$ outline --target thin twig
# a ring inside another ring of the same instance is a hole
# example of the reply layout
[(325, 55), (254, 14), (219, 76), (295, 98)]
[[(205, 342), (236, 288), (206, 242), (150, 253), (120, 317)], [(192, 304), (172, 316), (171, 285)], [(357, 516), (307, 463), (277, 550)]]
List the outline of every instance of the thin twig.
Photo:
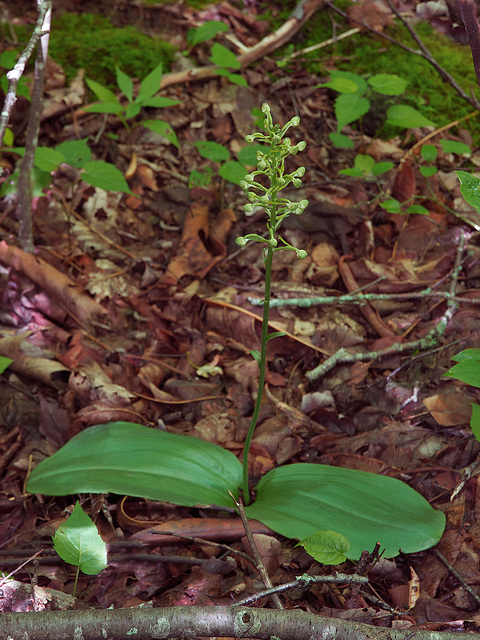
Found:
[[(244, 506), (240, 499), (236, 500), (231, 492), (229, 492), (234, 501), (243, 524), (248, 541), (256, 564), (256, 568), (264, 584), (267, 589), (272, 589), (273, 585), (263, 562), (259, 552), (246, 516)], [(274, 603), (277, 608), (283, 610), (284, 608), (277, 593), (274, 591), (271, 597)]]
[(477, 595), (467, 583), (463, 577), (459, 573), (448, 561), (442, 554), (441, 552), (434, 548), (433, 552), (438, 559), (447, 567), (449, 571), (458, 581), (462, 587), (471, 598), (480, 606), (480, 596)]

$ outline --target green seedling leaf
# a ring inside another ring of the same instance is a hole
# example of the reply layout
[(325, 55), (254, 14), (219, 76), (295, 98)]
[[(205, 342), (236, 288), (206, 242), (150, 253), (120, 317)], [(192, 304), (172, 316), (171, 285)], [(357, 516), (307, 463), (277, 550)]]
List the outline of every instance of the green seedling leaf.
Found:
[(249, 144), (240, 150), (237, 157), (239, 162), (245, 165), (255, 167), (257, 166), (257, 152), (268, 153), (269, 150), (270, 149), (263, 145), (253, 144)]
[(337, 173), (351, 177), (356, 177), (360, 178), (364, 177), (364, 173), (361, 170), (353, 168), (349, 168), (341, 170)]
[(435, 161), (438, 155), (438, 149), (433, 145), (428, 144), (424, 144), (421, 148), (421, 155), (424, 160), (428, 162), (432, 162)]
[(472, 174), (462, 171), (455, 171), (461, 183), (461, 193), (466, 202), (473, 207), (480, 213), (480, 180)]
[(121, 115), (124, 111), (124, 107), (118, 102), (100, 102), (100, 103), (89, 105), (84, 107), (84, 111), (92, 113), (100, 113), (116, 115)]
[(199, 153), (202, 157), (215, 162), (222, 162), (228, 160), (230, 157), (230, 153), (227, 148), (220, 144), (212, 141), (198, 141), (194, 143), (194, 145)]
[(329, 137), (330, 141), (334, 144), (334, 146), (338, 148), (349, 149), (354, 147), (354, 142), (347, 136), (343, 134), (337, 133), (329, 133)]
[(401, 203), (397, 200), (392, 198), (386, 201), (380, 203), (380, 207), (387, 211), (387, 212), (395, 214), (399, 214), (402, 213), (401, 207)]
[(442, 149), (445, 153), (452, 153), (460, 155), (471, 155), (471, 150), (469, 146), (465, 143), (451, 140), (441, 140), (440, 142)]
[(58, 554), (65, 562), (79, 567), (82, 572), (89, 575), (96, 575), (107, 567), (107, 558), (106, 545), (99, 534), (95, 525), (90, 518), (83, 510), (77, 501), (71, 516), (62, 524), (58, 528), (53, 537), (53, 545)]
[(343, 535), (350, 541), (351, 547), (345, 554), (349, 559), (358, 559), (364, 549), (372, 551), (378, 541), (385, 550), (385, 557), (397, 556), (400, 549), (405, 553), (411, 553), (426, 549), (436, 544), (442, 535), (445, 524), (445, 514), (433, 509), (427, 501), (411, 487), (393, 478), (355, 470), (318, 464), (297, 463), (276, 468), (265, 475), (256, 486), (257, 496), (255, 503), (246, 507), (247, 517), (259, 520), (277, 532), (289, 538), (303, 539), (319, 530), (328, 529), (334, 530)]
[(343, 71), (332, 71), (330, 81), (320, 86), (321, 87), (327, 87), (341, 93), (356, 94), (360, 96), (364, 94), (368, 87), (366, 81), (355, 73)]
[(435, 126), (434, 124), (415, 109), (407, 105), (393, 105), (387, 111), (387, 123), (391, 125), (403, 128), (411, 128), (427, 126)]
[(335, 101), (335, 114), (337, 121), (337, 132), (339, 133), (344, 126), (357, 120), (367, 113), (370, 107), (370, 102), (365, 98), (363, 98), (355, 94), (340, 94)]
[(0, 374), (4, 374), (3, 373), (13, 361), (13, 360), (9, 358), (4, 356), (0, 356)]
[(388, 95), (392, 96), (397, 95), (401, 95), (405, 91), (408, 81), (405, 80), (393, 74), (378, 74), (368, 79), (368, 83), (375, 91), (384, 95)]
[(389, 171), (395, 166), (393, 162), (387, 161), (382, 162), (376, 163), (372, 169), (372, 175), (377, 176), (381, 175)]
[[(46, 147), (37, 147), (35, 151), (34, 163), (34, 167), (40, 170), (40, 171), (50, 173), (56, 170), (61, 164), (65, 162), (65, 158), (63, 154), (57, 150)], [(10, 150), (24, 158), (25, 151), (25, 147), (18, 147)]]
[(318, 562), (328, 565), (335, 565), (344, 562), (347, 558), (346, 554), (350, 548), (350, 544), (347, 538), (340, 534), (333, 531), (318, 531), (300, 541), (296, 546), (303, 546), (306, 552), (314, 558)]
[(116, 65), (116, 78), (118, 87), (127, 98), (130, 104), (133, 100), (133, 80)]
[[(8, 147), (12, 146), (14, 143), (14, 135), (12, 130), (11, 129), (7, 127), (5, 131), (4, 138), (3, 137), (3, 144)], [(1, 144), (2, 142), (2, 141), (0, 141)]]
[(246, 80), (242, 75), (228, 72), (227, 76), (229, 81), (233, 83), (242, 86), (247, 87), (249, 86), (247, 81)]
[(250, 350), (250, 353), (254, 359), (258, 362), (260, 361), (261, 355), (259, 351), (257, 350)]
[(148, 98), (152, 96), (159, 91), (163, 74), (163, 67), (161, 62), (156, 68), (151, 71), (142, 81), (140, 86), (139, 93), (137, 99), (142, 98)]
[(480, 406), (476, 404), (472, 404), (472, 413), (470, 423), (471, 428), (472, 432), (476, 439), (480, 442)]
[(141, 111), (142, 106), (135, 102), (130, 104), (129, 104), (125, 110), (125, 114), (124, 115), (127, 120), (133, 118), (135, 118)]
[(204, 23), (204, 24), (197, 28), (189, 29), (187, 33), (187, 44), (191, 47), (195, 46), (200, 43), (207, 41), (215, 37), (219, 33), (228, 31), (228, 26), (224, 22), (212, 20)]
[(375, 163), (374, 159), (369, 155), (357, 154), (354, 161), (354, 167), (359, 170), (364, 174), (370, 173)]
[(277, 331), (267, 335), (267, 341), (277, 337), (282, 337), (288, 334), (285, 334), (287, 333), (281, 331)]
[(436, 174), (438, 171), (437, 167), (422, 167), (424, 166), (420, 167), (420, 172), (424, 177), (428, 178)]
[(188, 188), (191, 188), (195, 186), (206, 187), (210, 185), (213, 175), (213, 170), (207, 167), (203, 172), (199, 172), (193, 169), (189, 176)]
[(239, 185), (240, 183), (248, 172), (244, 165), (234, 160), (230, 160), (221, 165), (218, 172), (221, 177), (227, 181), (235, 184)]
[(109, 89), (94, 81), (87, 78), (85, 81), (87, 85), (90, 89), (101, 102), (110, 103), (119, 103), (119, 102), (115, 94)]
[(122, 173), (112, 164), (102, 161), (92, 161), (84, 165), (81, 177), (84, 182), (93, 186), (109, 191), (116, 191), (133, 195)]
[(179, 144), (177, 136), (169, 123), (159, 120), (149, 120), (141, 122), (141, 125), (163, 136), (172, 144), (179, 149)]
[(27, 490), (32, 493), (42, 493), (46, 495), (67, 495), (77, 493), (98, 493), (109, 492), (153, 499), (185, 506), (207, 505), (213, 504), (231, 507), (233, 502), (228, 494), (229, 489), (237, 496), (242, 476), (241, 464), (233, 453), (209, 442), (193, 437), (173, 434), (131, 423), (117, 422), (88, 428), (77, 435), (58, 451), (42, 462), (32, 471), (27, 484)]
[(211, 50), (211, 57), (209, 58), (212, 63), (222, 68), (237, 69), (241, 69), (241, 64), (238, 60), (234, 53), (228, 49), (224, 46), (218, 43), (214, 43)]
[(65, 159), (64, 162), (69, 165), (76, 168), (82, 168), (87, 163), (91, 161), (92, 155), (91, 149), (88, 146), (86, 138), (81, 140), (66, 141), (56, 146), (56, 151), (62, 153)]
[(430, 212), (426, 208), (421, 205), (411, 205), (406, 209), (405, 214), (429, 215)]

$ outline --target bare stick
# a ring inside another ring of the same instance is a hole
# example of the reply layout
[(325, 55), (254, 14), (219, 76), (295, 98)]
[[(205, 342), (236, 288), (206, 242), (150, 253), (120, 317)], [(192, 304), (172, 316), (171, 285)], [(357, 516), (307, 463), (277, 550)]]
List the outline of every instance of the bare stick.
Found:
[(38, 43), (35, 67), (34, 81), (25, 148), (24, 156), (21, 162), (17, 187), (20, 225), (19, 236), (19, 242), (22, 249), (27, 252), (33, 253), (32, 209), (32, 174), (34, 166), (35, 152), (37, 147), (43, 101), (43, 95), (45, 80), (45, 67), (47, 58), (50, 27), (51, 21), (51, 0), (37, 0), (38, 10), (46, 8), (42, 26), (42, 32)]
[(480, 30), (478, 21), (476, 15), (476, 8), (473, 0), (456, 0), (456, 4), (460, 11), (465, 27), (468, 36), (470, 48), (472, 53), (473, 63), (477, 78), (477, 81), (480, 87)]

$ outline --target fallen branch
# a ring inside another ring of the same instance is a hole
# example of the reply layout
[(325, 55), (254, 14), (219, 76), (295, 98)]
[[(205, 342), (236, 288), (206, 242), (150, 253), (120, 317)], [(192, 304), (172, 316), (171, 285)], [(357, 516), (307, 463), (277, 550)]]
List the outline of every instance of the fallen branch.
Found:
[[(299, 610), (284, 611), (233, 606), (189, 607), (179, 606), (165, 608), (104, 610), (48, 611), (17, 613), (3, 613), (0, 629), (0, 640), (70, 640), (75, 637), (84, 640), (117, 640), (133, 636), (137, 640), (151, 640), (175, 638), (214, 637), (256, 638), (268, 640), (273, 637), (292, 640), (405, 640), (412, 638), (416, 640), (458, 640), (460, 633), (416, 630), (412, 633), (411, 629), (389, 629), (341, 619), (324, 617)], [(468, 633), (469, 640), (480, 640), (480, 633)]]

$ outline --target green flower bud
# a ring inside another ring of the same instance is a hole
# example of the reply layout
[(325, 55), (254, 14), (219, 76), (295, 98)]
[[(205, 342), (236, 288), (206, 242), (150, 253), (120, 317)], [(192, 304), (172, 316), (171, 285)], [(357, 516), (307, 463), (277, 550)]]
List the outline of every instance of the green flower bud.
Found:
[(294, 187), (299, 188), (301, 186), (302, 182), (299, 178), (293, 178), (292, 182)]
[(243, 208), (246, 213), (248, 213), (252, 212), (254, 208), (252, 204), (248, 203), (244, 205)]
[(235, 241), (238, 246), (243, 247), (247, 244), (248, 240), (246, 238), (242, 237), (237, 237)]
[(305, 141), (301, 141), (296, 145), (299, 151), (304, 151), (306, 147), (306, 143)]
[(277, 246), (278, 242), (276, 238), (272, 238), (268, 240), (268, 244), (272, 247), (275, 248)]
[(304, 166), (300, 166), (295, 172), (296, 177), (303, 177), (305, 173), (305, 168)]
[(244, 180), (246, 183), (250, 183), (254, 182), (254, 176), (250, 174), (248, 174), (244, 176)]
[(292, 126), (298, 126), (300, 122), (300, 120), (299, 116), (294, 116), (291, 120), (290, 122)]
[(239, 184), (240, 187), (244, 190), (248, 189), (248, 184), (245, 180), (241, 180)]
[(308, 256), (307, 252), (304, 250), (298, 250), (297, 248), (296, 253), (297, 258), (302, 259)]
[(245, 140), (249, 143), (255, 142), (254, 141), (255, 139), (253, 135), (250, 134), (245, 137)]

